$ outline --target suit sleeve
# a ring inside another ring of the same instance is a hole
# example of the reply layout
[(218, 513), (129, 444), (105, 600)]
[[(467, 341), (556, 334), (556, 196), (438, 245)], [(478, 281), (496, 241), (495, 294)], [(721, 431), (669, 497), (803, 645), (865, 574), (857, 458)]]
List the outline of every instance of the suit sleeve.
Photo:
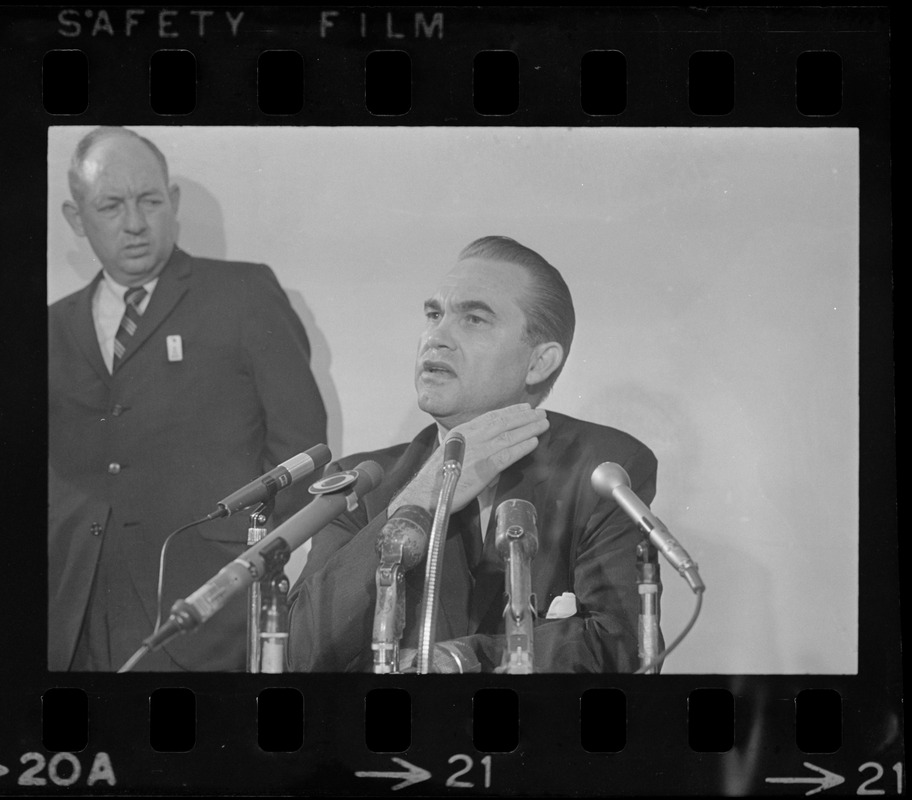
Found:
[[(561, 619), (538, 619), (534, 631), (534, 672), (633, 672), (638, 666), (637, 623), (639, 604), (636, 580), (636, 548), (643, 536), (626, 514), (612, 500), (600, 499), (582, 514), (585, 522), (577, 533), (575, 551), (572, 555), (572, 591), (576, 595), (578, 611), (575, 615)], [(632, 488), (645, 503), (652, 503), (656, 489), (656, 459), (650, 450), (642, 448), (622, 465), (630, 475)], [(472, 647), (484, 671), (493, 671), (502, 664), (505, 636), (476, 635), (457, 639)], [(547, 608), (538, 608), (540, 617), (545, 615)], [(588, 481), (591, 470), (583, 473)]]
[[(365, 642), (371, 642), (373, 620), (370, 611), (374, 605), (374, 582), (378, 558), (375, 547), (378, 535), (387, 518), (385, 510), (368, 522), (368, 513), (362, 504), (353, 511), (344, 513), (315, 536), (306, 564), (289, 595), (290, 612), (289, 621), (288, 667), (291, 671), (312, 672), (338, 672), (357, 671), (363, 668), (365, 656)], [(326, 469), (327, 475), (339, 470), (335, 463)]]
[[(257, 265), (247, 284), (247, 294), (241, 336), (249, 373), (254, 383), (261, 407), (264, 448), (261, 456), (263, 472), (318, 443), (326, 443), (327, 421), (324, 404), (310, 367), (310, 345), (306, 331), (271, 269), (265, 265)], [(274, 519), (276, 525), (308, 503), (307, 482), (301, 482), (277, 495)]]

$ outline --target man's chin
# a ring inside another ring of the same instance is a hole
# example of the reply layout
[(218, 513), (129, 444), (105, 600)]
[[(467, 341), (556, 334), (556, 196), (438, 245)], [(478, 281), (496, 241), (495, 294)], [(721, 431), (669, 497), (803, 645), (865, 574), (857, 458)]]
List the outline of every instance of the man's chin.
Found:
[(444, 415), (450, 412), (447, 404), (443, 402), (438, 398), (429, 396), (427, 393), (419, 392), (417, 400), (417, 404), (420, 410), (436, 418), (441, 415)]
[(152, 254), (144, 254), (136, 257), (123, 257), (119, 260), (117, 265), (119, 273), (126, 279), (133, 281), (146, 282), (157, 276), (161, 271), (164, 265), (157, 260)]

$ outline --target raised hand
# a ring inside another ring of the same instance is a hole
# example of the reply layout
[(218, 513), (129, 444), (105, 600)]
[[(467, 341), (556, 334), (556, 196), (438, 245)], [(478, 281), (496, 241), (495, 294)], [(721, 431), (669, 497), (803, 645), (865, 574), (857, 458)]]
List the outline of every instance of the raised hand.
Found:
[[(488, 412), (451, 429), (465, 436), (466, 444), (461, 476), (454, 496), (452, 510), (456, 511), (464, 507), (508, 467), (534, 450), (538, 444), (538, 438), (550, 427), (544, 411), (523, 403)], [(419, 505), (433, 511), (439, 492), (442, 473), (442, 447), (438, 449), (415, 477), (390, 504), (388, 514), (393, 514), (401, 505), (412, 504)]]

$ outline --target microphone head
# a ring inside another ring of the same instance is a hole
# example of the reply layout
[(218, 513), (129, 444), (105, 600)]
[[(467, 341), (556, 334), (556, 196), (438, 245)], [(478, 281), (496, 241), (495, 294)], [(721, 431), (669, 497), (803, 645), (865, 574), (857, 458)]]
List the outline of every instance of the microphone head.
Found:
[(371, 491), (381, 483), (384, 475), (382, 467), (374, 461), (360, 462), (354, 469), (334, 473), (315, 482), (308, 489), (309, 493), (317, 496), (336, 493), (346, 490), (351, 492), (358, 498)]
[(630, 478), (625, 469), (615, 462), (603, 462), (593, 472), (591, 478), (591, 484), (596, 493), (605, 498), (612, 498), (614, 490), (622, 486), (630, 487)]
[(384, 472), (381, 466), (375, 461), (365, 461), (358, 464), (353, 471), (358, 474), (355, 492), (359, 498), (376, 488), (382, 481), (384, 476)]
[(524, 552), (530, 557), (534, 557), (537, 551), (538, 542), (537, 517), (534, 505), (530, 501), (519, 499), (509, 499), (500, 503), (495, 512), (496, 527), (495, 538), (496, 549), (503, 556), (508, 555), (510, 539), (521, 540)]
[(305, 452), (312, 459), (314, 466), (314, 470), (319, 469), (327, 465), (331, 459), (331, 451), (327, 445), (322, 443), (313, 446)]
[[(318, 444), (278, 465), (287, 469), (292, 481), (298, 480), (299, 478), (321, 469), (331, 460), (331, 452), (325, 444)], [(288, 484), (280, 478), (280, 484), (283, 489)]]
[(444, 454), (443, 456), (444, 464), (450, 463), (454, 463), (461, 466), (463, 461), (465, 450), (465, 439), (463, 435), (457, 432), (451, 432), (448, 436), (444, 443)]
[(401, 566), (404, 571), (408, 570), (420, 563), (426, 554), (428, 539), (428, 533), (432, 525), (432, 518), (429, 512), (422, 507), (414, 505), (406, 505), (399, 508), (384, 525), (378, 536), (376, 547), (378, 554), (383, 560), (386, 551), (393, 554), (401, 546)]

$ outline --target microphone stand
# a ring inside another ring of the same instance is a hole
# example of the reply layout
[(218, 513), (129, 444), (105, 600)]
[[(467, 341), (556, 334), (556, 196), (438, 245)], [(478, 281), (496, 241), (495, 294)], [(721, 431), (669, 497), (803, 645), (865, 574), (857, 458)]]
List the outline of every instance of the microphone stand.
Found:
[[(648, 538), (644, 538), (637, 546), (636, 554), (637, 584), (639, 596), (638, 635), (638, 653), (641, 669), (646, 665), (652, 663), (660, 650), (660, 630), (659, 625), (661, 588), (660, 567), (658, 561), (658, 552)], [(644, 670), (642, 674), (659, 674), (660, 664)]]
[(401, 541), (382, 548), (381, 561), (376, 572), (377, 610), (375, 614), (372, 642), (373, 656), (373, 673), (378, 674), (389, 674), (398, 673), (400, 641), (405, 625), (404, 582), (404, 572), (401, 567), (403, 555), (403, 544)]
[(524, 549), (524, 543), (519, 539), (512, 537), (509, 530), (507, 536), (508, 547), (507, 566), (509, 573), (508, 584), (512, 589), (504, 612), (506, 641), (503, 662), (506, 674), (533, 674), (533, 621), (534, 609), (528, 557)]
[[(436, 618), (439, 601), (438, 586), (442, 573), (443, 552), (454, 494), (462, 469), (462, 450), (457, 458), (445, 458), (443, 466), (443, 478), (430, 532), (423, 598), (423, 607), (417, 658), (417, 674), (430, 674), (432, 665), (432, 653), (436, 631)], [(464, 439), (459, 435), (463, 447)], [(449, 440), (455, 440), (456, 433)]]
[[(260, 616), (262, 601), (262, 590), (260, 582), (253, 582), (248, 589), (247, 633), (247, 672), (252, 673), (260, 673)], [(267, 533), (265, 525), (268, 516), (265, 512), (265, 504), (260, 503), (250, 515), (247, 539), (247, 546), (251, 547), (263, 539)]]
[(289, 581), (284, 572), (284, 566), (289, 560), (291, 551), (285, 541), (279, 537), (272, 545), (261, 550), (266, 572), (261, 580), (263, 587), (260, 640), (260, 648), (261, 658), (260, 671), (269, 674), (278, 674), (284, 672), (288, 634), (288, 610), (287, 595), (289, 588)]
[[(291, 556), (286, 541), (278, 538), (273, 546), (260, 551), (264, 562), (264, 572), (262, 577), (250, 585), (248, 592), (247, 635), (247, 671), (251, 673), (280, 673), (284, 671), (285, 653), (288, 635), (288, 619), (287, 596), (289, 582), (283, 568)], [(265, 526), (272, 504), (265, 503), (258, 505), (250, 515), (247, 543), (249, 548), (261, 541), (268, 534)]]
[(533, 632), (535, 612), (535, 603), (531, 578), (531, 562), (537, 551), (538, 543), (535, 508), (529, 501), (514, 499), (501, 502), (495, 512), (496, 523), (495, 548), (506, 563), (505, 580), (505, 592), (507, 600), (504, 612), (506, 646), (503, 654), (501, 670), (507, 674), (533, 674)]

